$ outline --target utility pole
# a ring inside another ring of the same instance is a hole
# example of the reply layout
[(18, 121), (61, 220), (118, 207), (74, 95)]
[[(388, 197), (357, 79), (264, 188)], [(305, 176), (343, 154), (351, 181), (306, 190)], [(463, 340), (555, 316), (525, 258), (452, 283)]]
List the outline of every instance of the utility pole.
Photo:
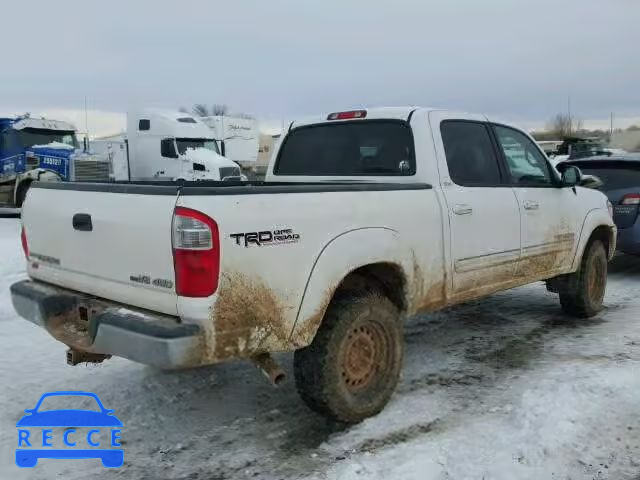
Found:
[(88, 117), (87, 96), (85, 95), (84, 99), (85, 119), (85, 133), (86, 143), (85, 141), (87, 151), (89, 148), (89, 138)]
[(611, 112), (610, 119), (610, 136), (609, 140), (611, 143), (612, 136), (613, 138), (614, 122), (614, 114), (615, 113)]
[(570, 136), (572, 132), (572, 124), (571, 105), (571, 99), (570, 95), (568, 95), (567, 100), (567, 104), (568, 124), (568, 135)]

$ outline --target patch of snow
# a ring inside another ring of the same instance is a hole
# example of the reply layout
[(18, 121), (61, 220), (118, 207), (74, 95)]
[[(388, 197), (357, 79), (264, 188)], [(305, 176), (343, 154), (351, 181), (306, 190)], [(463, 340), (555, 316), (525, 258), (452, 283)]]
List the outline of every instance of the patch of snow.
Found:
[(64, 143), (54, 141), (48, 144), (38, 145), (34, 145), (29, 148), (41, 148), (58, 149), (71, 150), (75, 150), (75, 147), (69, 145)]
[(623, 155), (629, 153), (629, 152), (623, 149), (617, 148), (612, 148), (606, 147), (608, 148), (603, 148), (603, 151), (610, 153), (613, 155)]
[[(569, 319), (560, 312), (557, 296), (537, 284), (509, 291), (433, 314), (415, 317), (407, 321), (405, 366), (401, 383), (388, 406), (378, 415), (350, 428), (331, 424), (305, 407), (297, 395), (293, 380), (274, 390), (255, 368), (241, 361), (176, 372), (161, 371), (116, 357), (96, 366), (67, 366), (64, 359), (66, 347), (53, 339), (46, 331), (16, 316), (10, 302), (9, 285), (25, 277), (19, 219), (0, 218), (0, 377), (3, 381), (0, 396), (0, 456), (0, 478), (63, 478), (70, 480), (105, 477), (112, 473), (127, 478), (383, 479), (493, 480), (542, 479), (637, 480), (640, 469), (640, 301), (637, 294), (640, 277), (640, 259), (620, 256), (612, 263), (604, 312), (593, 319)], [(42, 393), (57, 390), (93, 390), (123, 423), (125, 465), (108, 473), (97, 460), (41, 460), (34, 469), (18, 469), (13, 463), (17, 434), (15, 424), (26, 408), (32, 408)], [(278, 355), (279, 360), (292, 380), (291, 355)]]

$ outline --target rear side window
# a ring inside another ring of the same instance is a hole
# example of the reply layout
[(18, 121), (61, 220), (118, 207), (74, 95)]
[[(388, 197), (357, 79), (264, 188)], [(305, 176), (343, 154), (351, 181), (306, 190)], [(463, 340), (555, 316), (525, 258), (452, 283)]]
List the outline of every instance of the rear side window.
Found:
[(405, 122), (388, 120), (372, 120), (366, 121), (347, 122), (324, 124), (298, 128), (291, 131), (286, 138), (280, 150), (274, 170), (275, 175), (321, 176), (403, 176), (415, 174), (415, 158), (413, 136), (410, 128)]
[(501, 178), (499, 165), (487, 126), (482, 123), (458, 120), (448, 120), (441, 123), (441, 133), (450, 177), (453, 182), (462, 186), (491, 186), (501, 183)]

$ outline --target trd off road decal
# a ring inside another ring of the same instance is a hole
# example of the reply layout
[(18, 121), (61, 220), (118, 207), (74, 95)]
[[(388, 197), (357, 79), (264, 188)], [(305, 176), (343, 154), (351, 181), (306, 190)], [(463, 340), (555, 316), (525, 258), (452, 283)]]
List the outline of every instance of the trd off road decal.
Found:
[(267, 246), (284, 244), (297, 243), (300, 239), (300, 234), (294, 233), (292, 229), (278, 229), (278, 230), (238, 233), (230, 234), (231, 238), (235, 239), (236, 245), (244, 245), (244, 247), (249, 247), (250, 245), (261, 246)]

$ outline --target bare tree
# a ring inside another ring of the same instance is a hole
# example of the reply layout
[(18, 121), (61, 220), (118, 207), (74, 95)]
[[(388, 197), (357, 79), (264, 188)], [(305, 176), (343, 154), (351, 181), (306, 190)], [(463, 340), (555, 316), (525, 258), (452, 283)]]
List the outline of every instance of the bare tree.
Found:
[[(210, 108), (205, 104), (199, 103), (193, 105), (192, 110), (192, 114), (198, 117), (215, 116), (219, 116), (230, 115), (229, 107), (225, 104), (213, 104)], [(241, 118), (249, 119), (253, 119), (254, 117), (247, 113), (234, 113), (233, 116)], [(179, 110), (186, 113), (188, 111), (183, 107)]]
[(190, 113), (188, 109), (185, 107), (180, 107), (178, 110), (179, 112), (188, 114), (189, 113)]
[(229, 110), (227, 105), (225, 104), (213, 104), (211, 108), (211, 115), (216, 116), (220, 116), (225, 115), (227, 114)]
[(551, 119), (547, 126), (547, 130), (552, 133), (558, 138), (563, 138), (574, 134), (582, 129), (583, 121), (564, 113), (559, 113)]
[(194, 115), (200, 117), (204, 117), (209, 116), (209, 112), (208, 107), (204, 104), (196, 104), (192, 107), (192, 111)]

